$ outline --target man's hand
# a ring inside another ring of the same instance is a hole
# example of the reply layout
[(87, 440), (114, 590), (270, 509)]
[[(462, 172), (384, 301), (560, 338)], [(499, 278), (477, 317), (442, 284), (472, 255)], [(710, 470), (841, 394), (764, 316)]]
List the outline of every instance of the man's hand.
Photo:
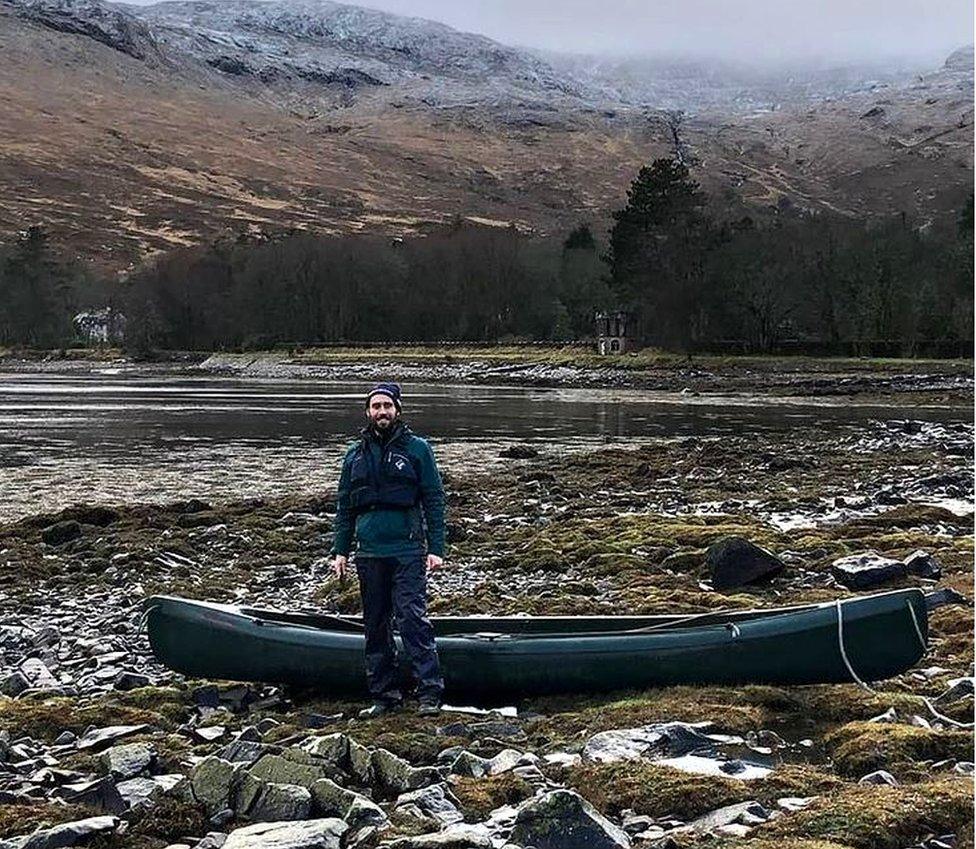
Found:
[(341, 555), (336, 555), (332, 565), (334, 576), (341, 580), (344, 578), (348, 567), (348, 560), (347, 556)]
[(432, 571), (442, 567), (444, 562), (443, 558), (437, 555), (432, 554), (428, 554), (426, 560), (427, 570)]

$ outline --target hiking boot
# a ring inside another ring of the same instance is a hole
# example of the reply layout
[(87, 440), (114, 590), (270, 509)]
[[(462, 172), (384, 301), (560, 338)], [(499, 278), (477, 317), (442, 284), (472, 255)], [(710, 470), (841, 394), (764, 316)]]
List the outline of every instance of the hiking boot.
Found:
[(418, 716), (434, 716), (440, 714), (441, 708), (439, 701), (432, 699), (420, 699), (417, 711)]
[(363, 709), (358, 712), (358, 718), (363, 719), (371, 719), (386, 715), (397, 711), (399, 707), (399, 703), (383, 701), (375, 701), (370, 707)]

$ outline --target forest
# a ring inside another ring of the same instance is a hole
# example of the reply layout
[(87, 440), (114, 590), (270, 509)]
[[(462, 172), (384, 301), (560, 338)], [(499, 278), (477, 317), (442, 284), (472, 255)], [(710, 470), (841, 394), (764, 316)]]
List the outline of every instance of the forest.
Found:
[(943, 221), (919, 222), (902, 213), (871, 222), (804, 212), (785, 206), (764, 217), (719, 220), (685, 166), (673, 159), (658, 159), (639, 171), (622, 208), (561, 234), (541, 235), (458, 220), (422, 235), (398, 237), (362, 234), (342, 236), (295, 232), (274, 237), (246, 237), (172, 250), (133, 270), (123, 280), (102, 278), (84, 263), (64, 261), (42, 228), (28, 226), (16, 240), (0, 247), (0, 346), (58, 348), (84, 343), (74, 317), (81, 311), (109, 307), (125, 316), (125, 348), (138, 356), (166, 350), (241, 350), (278, 346), (374, 342), (578, 341), (592, 338), (596, 311), (621, 310), (631, 313), (639, 344), (686, 352), (731, 351), (906, 356), (970, 356), (973, 336), (973, 202)]

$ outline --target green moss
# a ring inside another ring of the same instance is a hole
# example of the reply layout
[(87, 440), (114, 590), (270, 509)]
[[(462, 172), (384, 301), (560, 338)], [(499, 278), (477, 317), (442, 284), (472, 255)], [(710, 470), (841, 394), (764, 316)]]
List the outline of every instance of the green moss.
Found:
[(451, 777), (451, 790), (458, 799), (466, 821), (477, 822), (485, 819), (491, 811), (506, 804), (515, 805), (534, 794), (532, 786), (519, 776), (509, 773), (481, 778)]
[(29, 833), (38, 828), (45, 828), (94, 815), (90, 809), (79, 806), (38, 802), (34, 803), (0, 804), (0, 840)]
[(971, 757), (973, 748), (973, 735), (969, 731), (928, 729), (897, 723), (851, 722), (827, 735), (825, 741), (832, 754), (837, 770), (842, 774), (857, 777), (877, 769), (884, 769), (897, 773), (905, 769), (912, 770), (917, 761), (953, 758), (967, 759)]
[(955, 833), (973, 820), (972, 780), (960, 778), (948, 778), (941, 781), (899, 787), (877, 786), (853, 786), (815, 802), (807, 809), (778, 819), (757, 829), (757, 837), (767, 839), (805, 838), (832, 841), (860, 849), (899, 849), (932, 834)]
[(190, 835), (201, 835), (210, 830), (207, 823), (208, 817), (204, 806), (180, 800), (167, 795), (142, 814), (137, 816), (133, 822), (132, 829), (133, 834), (164, 840), (171, 843)]

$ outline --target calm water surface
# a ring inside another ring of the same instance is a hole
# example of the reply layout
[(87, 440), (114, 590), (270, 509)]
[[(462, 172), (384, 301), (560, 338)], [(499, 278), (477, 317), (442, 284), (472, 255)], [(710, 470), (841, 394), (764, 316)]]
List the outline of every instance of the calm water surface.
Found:
[[(245, 497), (327, 489), (331, 487), (344, 446), (362, 424), (362, 396), (369, 384), (148, 376), (112, 372), (92, 375), (0, 374), (0, 520), (83, 502), (165, 501), (188, 497)], [(415, 431), (430, 437), (447, 467), (491, 464), (504, 443), (531, 442), (570, 449), (609, 440), (689, 435), (720, 436), (818, 423), (829, 429), (880, 419), (972, 420), (965, 410), (787, 403), (745, 398), (701, 398), (680, 394), (405, 384), (405, 416)]]

